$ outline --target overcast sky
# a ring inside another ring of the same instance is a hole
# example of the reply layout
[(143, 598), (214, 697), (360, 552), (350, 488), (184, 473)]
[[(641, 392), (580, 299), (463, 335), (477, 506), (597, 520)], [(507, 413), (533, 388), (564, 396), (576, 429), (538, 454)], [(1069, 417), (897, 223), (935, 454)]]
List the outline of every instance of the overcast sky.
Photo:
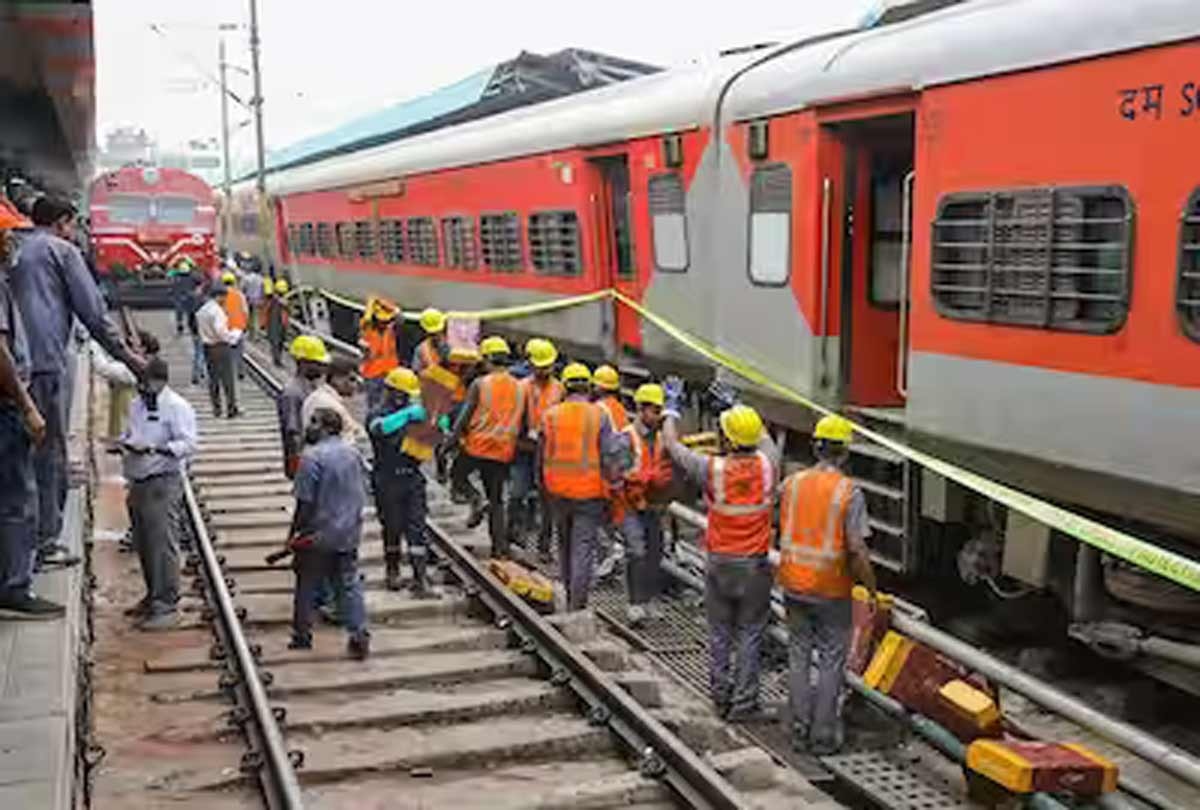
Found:
[[(605, 0), (585, 4), (562, 0), (335, 0), (259, 0), (267, 148), (278, 148), (376, 108), (431, 91), (525, 50), (544, 53), (573, 46), (666, 66), (707, 58), (726, 48), (762, 41), (782, 40), (855, 24), (874, 0), (748, 0), (711, 6), (691, 0)], [(94, 0), (96, 42), (98, 139), (116, 125), (144, 126), (165, 145), (219, 134), (219, 94), (205, 76), (217, 75), (218, 22), (239, 23), (242, 28), (227, 35), (230, 62), (248, 69), (248, 0)], [(240, 164), (253, 154), (253, 126), (236, 129), (250, 114), (231, 103), (233, 164)], [(250, 96), (250, 78), (235, 71), (230, 77), (231, 88), (244, 99)]]

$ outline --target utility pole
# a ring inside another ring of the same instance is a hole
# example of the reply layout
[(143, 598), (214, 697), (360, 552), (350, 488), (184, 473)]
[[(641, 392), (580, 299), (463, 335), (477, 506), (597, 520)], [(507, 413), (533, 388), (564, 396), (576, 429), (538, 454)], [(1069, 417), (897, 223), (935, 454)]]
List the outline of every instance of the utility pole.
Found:
[(221, 109), (221, 123), (223, 158), (223, 188), (225, 200), (222, 210), (222, 246), (228, 249), (232, 223), (231, 217), (232, 205), (232, 190), (230, 156), (230, 141), (228, 100), (226, 44), (223, 32), (219, 40), (219, 66)]
[(249, 0), (250, 14), (250, 40), (253, 81), (253, 97), (251, 103), (254, 110), (257, 145), (257, 161), (256, 186), (258, 193), (259, 219), (259, 230), (263, 261), (269, 260), (270, 252), (267, 236), (268, 231), (267, 224), (268, 208), (266, 204), (265, 169), (265, 144), (262, 108), (263, 102), (260, 63), (260, 44), (258, 22), (257, 0)]

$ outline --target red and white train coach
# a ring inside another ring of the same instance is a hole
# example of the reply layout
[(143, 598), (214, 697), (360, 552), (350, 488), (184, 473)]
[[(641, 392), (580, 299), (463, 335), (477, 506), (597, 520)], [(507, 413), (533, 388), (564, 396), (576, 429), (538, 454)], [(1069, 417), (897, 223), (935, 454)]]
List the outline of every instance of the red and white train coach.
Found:
[[(810, 41), (661, 74), (272, 174), (269, 179), (281, 259), (302, 282), (359, 295), (382, 291), (409, 307), (483, 308), (538, 301), (615, 287), (676, 324), (740, 356), (806, 395), (903, 428), (911, 439), (996, 478), (1152, 534), (1192, 554), (1200, 523), (1200, 461), (1190, 438), (1200, 434), (1200, 180), (1188, 159), (1200, 130), (1200, 6), (1190, 0), (983, 0), (893, 25)], [(892, 484), (902, 513), (881, 530), (896, 540), (887, 556), (896, 568), (913, 573), (941, 553), (920, 548), (915, 526), (932, 520), (954, 530), (938, 535), (989, 546), (972, 556), (977, 573), (1080, 594), (1074, 548), (927, 473), (907, 471)], [(517, 326), (581, 347), (612, 345), (654, 367), (688, 360), (687, 351), (624, 308), (591, 305), (530, 318)], [(1081, 576), (1101, 578), (1127, 607), (1173, 609), (1184, 627), (1194, 602), (1113, 566), (1097, 572), (1079, 555)], [(807, 416), (766, 401), (773, 419), (803, 430)]]

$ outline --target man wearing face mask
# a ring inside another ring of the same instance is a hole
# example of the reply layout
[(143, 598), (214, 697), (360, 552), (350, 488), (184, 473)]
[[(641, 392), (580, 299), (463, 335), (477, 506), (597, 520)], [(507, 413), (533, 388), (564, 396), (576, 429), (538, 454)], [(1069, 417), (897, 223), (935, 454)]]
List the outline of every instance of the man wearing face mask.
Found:
[(128, 483), (127, 506), (131, 523), (133, 548), (137, 552), (147, 593), (138, 603), (125, 612), (139, 621), (139, 628), (145, 631), (168, 630), (178, 623), (179, 540), (173, 514), (182, 494), (182, 476), (189, 458), (197, 451), (196, 417), (191, 405), (168, 386), (168, 367), (162, 359), (154, 358), (148, 365), (144, 382), (130, 409), (128, 425), (118, 442), (123, 455), (123, 474)]
[(296, 365), (296, 373), (283, 389), (277, 400), (277, 409), (279, 418), (284, 457), (284, 469), (288, 479), (293, 479), (304, 444), (304, 425), (302, 411), (305, 400), (316, 390), (327, 371), (330, 357), (323, 341), (316, 336), (302, 335), (294, 339), (290, 351)]

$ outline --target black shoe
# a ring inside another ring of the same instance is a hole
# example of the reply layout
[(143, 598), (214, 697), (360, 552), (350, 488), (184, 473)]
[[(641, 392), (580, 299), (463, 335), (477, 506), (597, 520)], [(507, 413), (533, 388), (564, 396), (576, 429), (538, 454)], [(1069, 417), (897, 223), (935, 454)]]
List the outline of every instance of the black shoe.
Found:
[(487, 516), (490, 510), (489, 506), (486, 502), (476, 501), (472, 505), (472, 510), (466, 522), (466, 528), (471, 529), (478, 527)]
[(68, 548), (60, 543), (54, 543), (41, 547), (37, 553), (37, 563), (39, 567), (71, 567), (77, 565), (81, 562), (81, 557), (72, 553)]
[(226, 418), (230, 419), (234, 419), (240, 417), (241, 413), (239, 409), (235, 408), (231, 408), (226, 415)]
[(349, 639), (347, 646), (347, 650), (350, 656), (356, 660), (362, 661), (368, 658), (370, 653), (370, 647), (369, 634), (363, 633), (362, 635), (354, 636)]
[(402, 578), (398, 563), (388, 565), (385, 577), (385, 587), (390, 591), (397, 591), (401, 590), (402, 584)]
[(213, 414), (214, 418), (221, 418), (222, 414), (222, 409), (218, 406), (214, 406), (213, 410)]
[(313, 647), (313, 642), (311, 637), (302, 637), (292, 636), (287, 646), (288, 650), (311, 650)]
[(36, 620), (51, 620), (63, 617), (66, 611), (64, 605), (30, 594), (0, 600), (0, 618), (6, 618)]
[(149, 614), (150, 603), (147, 598), (144, 598), (132, 606), (123, 610), (122, 614), (127, 617), (136, 618), (141, 618)]

